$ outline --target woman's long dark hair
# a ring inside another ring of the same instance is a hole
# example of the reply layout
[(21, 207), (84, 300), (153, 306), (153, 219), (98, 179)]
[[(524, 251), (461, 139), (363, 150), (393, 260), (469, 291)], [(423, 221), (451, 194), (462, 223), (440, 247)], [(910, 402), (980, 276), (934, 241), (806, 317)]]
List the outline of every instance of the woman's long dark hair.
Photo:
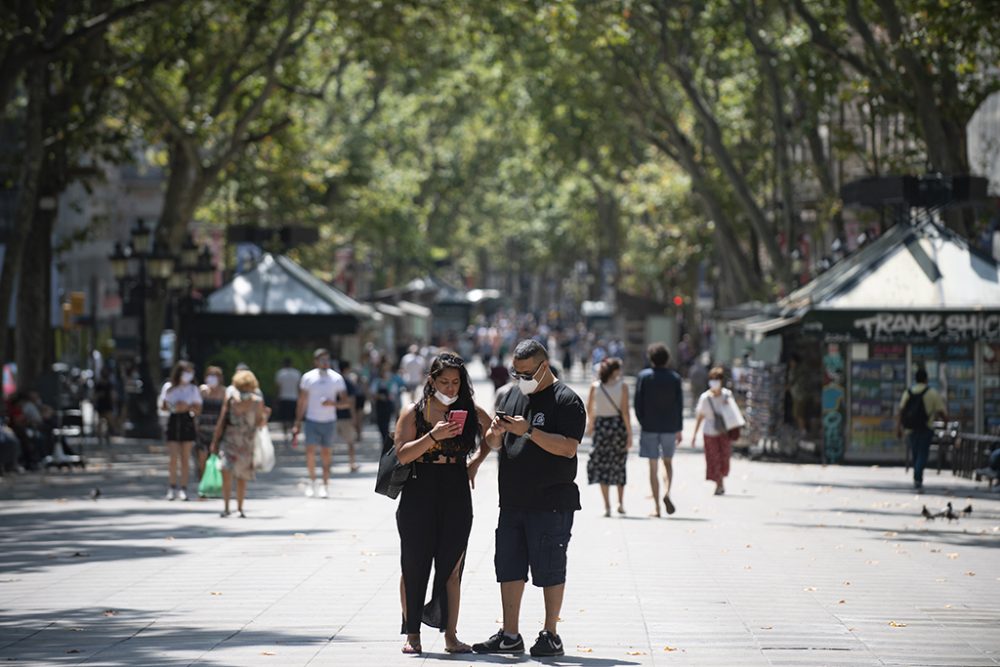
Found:
[(180, 385), (181, 374), (186, 371), (194, 372), (194, 368), (193, 364), (186, 360), (182, 360), (177, 362), (172, 370), (170, 377), (170, 382), (172, 388)]
[(433, 384), (435, 379), (443, 372), (448, 369), (456, 369), (460, 377), (460, 384), (457, 401), (450, 408), (466, 410), (468, 413), (462, 433), (457, 438), (464, 446), (467, 456), (476, 450), (477, 438), (480, 434), (475, 402), (473, 398), (474, 391), (463, 359), (455, 353), (443, 352), (436, 356), (431, 363), (426, 381), (423, 390), (423, 395), (418, 407), (422, 414), (427, 404), (436, 391)]

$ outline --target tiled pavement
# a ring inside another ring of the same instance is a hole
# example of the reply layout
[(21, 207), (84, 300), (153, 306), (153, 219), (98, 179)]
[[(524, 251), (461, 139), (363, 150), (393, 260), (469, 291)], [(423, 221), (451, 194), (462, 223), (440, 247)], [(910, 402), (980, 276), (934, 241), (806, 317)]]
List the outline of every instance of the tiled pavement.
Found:
[[(630, 457), (625, 517), (603, 518), (597, 488), (583, 486), (584, 510), (577, 515), (570, 551), (570, 575), (560, 629), (569, 655), (544, 662), (566, 665), (1000, 665), (1000, 497), (967, 481), (930, 473), (927, 496), (913, 496), (902, 469), (780, 464), (735, 459), (726, 497), (712, 497), (700, 451), (685, 447), (675, 459), (677, 515), (659, 520), (649, 518), (645, 461)], [(360, 474), (349, 475), (340, 456), (329, 500), (306, 499), (298, 486), (305, 473), (300, 451), (282, 450), (277, 469), (251, 486), (247, 520), (218, 518), (219, 501), (164, 502), (162, 455), (133, 447), (109, 469), (94, 465), (85, 473), (6, 478), (0, 482), (0, 656), (4, 664), (177, 665), (352, 665), (533, 662), (530, 657), (447, 656), (437, 632), (424, 631), (424, 657), (400, 656), (397, 537), (393, 502), (371, 492), (375, 466), (371, 433)], [(492, 565), (496, 501), (495, 462), (481, 470), (474, 496), (476, 516), (465, 569), (460, 637), (469, 642), (483, 640), (496, 629), (501, 610)], [(540, 592), (528, 586), (522, 612), (522, 631), (530, 644), (543, 618)], [(952, 523), (920, 519), (921, 504), (937, 510), (951, 499), (957, 509), (972, 503), (973, 515)], [(103, 491), (96, 502), (87, 496), (94, 486)], [(585, 455), (581, 455), (580, 480), (585, 481)]]

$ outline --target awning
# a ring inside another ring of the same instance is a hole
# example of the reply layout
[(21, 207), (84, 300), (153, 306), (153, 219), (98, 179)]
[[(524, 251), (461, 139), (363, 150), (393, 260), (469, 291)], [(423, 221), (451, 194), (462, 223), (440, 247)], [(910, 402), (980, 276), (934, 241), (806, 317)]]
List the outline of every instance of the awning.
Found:
[(391, 317), (402, 317), (406, 314), (402, 309), (394, 305), (386, 303), (374, 303), (373, 306), (378, 312)]
[(734, 334), (740, 334), (749, 339), (758, 342), (767, 336), (776, 334), (799, 323), (803, 317), (798, 314), (782, 315), (759, 314), (749, 317), (729, 322), (725, 326)]

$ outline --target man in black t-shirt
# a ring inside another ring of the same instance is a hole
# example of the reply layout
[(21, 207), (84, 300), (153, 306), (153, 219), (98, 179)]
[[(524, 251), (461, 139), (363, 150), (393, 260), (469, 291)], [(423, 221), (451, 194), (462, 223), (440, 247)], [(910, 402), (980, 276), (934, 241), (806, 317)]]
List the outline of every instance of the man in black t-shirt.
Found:
[(500, 450), (499, 477), (500, 513), (496, 534), (495, 569), (502, 590), (503, 628), (486, 641), (472, 646), (477, 653), (524, 653), (524, 642), (518, 631), (520, 604), (530, 568), (533, 584), (543, 589), (546, 616), (544, 629), (531, 649), (531, 655), (538, 657), (564, 655), (563, 644), (556, 631), (565, 587), (567, 550), (575, 511), (580, 509), (579, 492), (575, 482), (577, 471), (577, 450), (586, 428), (586, 413), (583, 402), (577, 394), (556, 379), (550, 368), (546, 349), (535, 340), (523, 340), (514, 349), (512, 375), (516, 382), (498, 404), (497, 414), (486, 434), (486, 439), (491, 448)]

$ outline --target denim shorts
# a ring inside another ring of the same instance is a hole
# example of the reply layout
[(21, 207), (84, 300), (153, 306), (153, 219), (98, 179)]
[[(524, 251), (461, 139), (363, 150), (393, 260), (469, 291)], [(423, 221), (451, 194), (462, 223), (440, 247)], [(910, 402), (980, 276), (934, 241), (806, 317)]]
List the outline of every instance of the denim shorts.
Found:
[(656, 458), (673, 458), (676, 448), (676, 433), (670, 432), (664, 433), (660, 433), (641, 431), (639, 441), (640, 447), (639, 456), (643, 458), (655, 459)]
[(336, 428), (336, 420), (328, 422), (322, 422), (312, 421), (308, 419), (304, 421), (304, 444), (308, 446), (311, 445), (317, 445), (324, 448), (331, 448), (334, 443), (334, 439)]
[(495, 567), (498, 582), (527, 581), (530, 567), (532, 583), (539, 588), (565, 584), (567, 567), (567, 552), (574, 515), (572, 510), (525, 510), (501, 508), (496, 534), (495, 557)]

